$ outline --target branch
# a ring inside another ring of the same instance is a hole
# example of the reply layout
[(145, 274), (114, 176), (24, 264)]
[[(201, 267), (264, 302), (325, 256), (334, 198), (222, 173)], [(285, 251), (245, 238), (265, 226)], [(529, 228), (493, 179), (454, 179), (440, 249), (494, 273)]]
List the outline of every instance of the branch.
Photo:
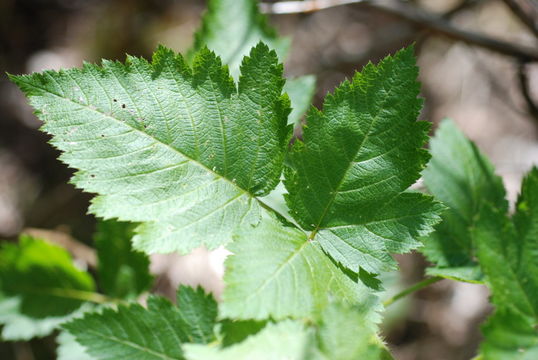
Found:
[(438, 282), (442, 280), (443, 280), (443, 278), (438, 276), (429, 278), (423, 280), (404, 290), (387, 300), (383, 302), (383, 306), (387, 307), (396, 301), (412, 293), (422, 289), (430, 285)]
[(538, 61), (538, 49), (510, 43), (493, 38), (477, 33), (457, 28), (450, 24), (449, 22), (438, 16), (422, 10), (410, 4), (392, 0), (308, 0), (306, 1), (287, 1), (270, 4), (266, 3), (260, 4), (262, 12), (272, 14), (288, 14), (309, 12), (339, 6), (353, 4), (360, 4), (379, 11), (389, 14), (407, 21), (421, 28), (429, 30), (452, 39), (460, 41), (487, 49), (506, 55), (518, 58), (519, 60), (527, 62), (532, 61)]
[(530, 89), (528, 76), (526, 70), (527, 63), (521, 62), (518, 67), (518, 78), (521, 92), (526, 103), (528, 108), (529, 113), (533, 116), (536, 121), (537, 126), (538, 124), (538, 106), (532, 98)]
[(512, 11), (527, 27), (534, 35), (538, 37), (538, 6), (536, 3), (532, 3), (527, 0), (503, 0), (504, 2)]

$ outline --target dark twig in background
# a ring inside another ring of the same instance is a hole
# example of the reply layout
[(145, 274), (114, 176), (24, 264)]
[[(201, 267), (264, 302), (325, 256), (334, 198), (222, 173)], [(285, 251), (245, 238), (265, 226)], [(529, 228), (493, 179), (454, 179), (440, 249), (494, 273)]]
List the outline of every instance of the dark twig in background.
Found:
[(538, 49), (514, 44), (500, 40), (481, 34), (457, 28), (441, 17), (430, 13), (410, 4), (392, 0), (378, 0), (374, 1), (360, 0), (313, 0), (311, 1), (289, 1), (273, 3), (274, 4), (265, 3), (261, 4), (261, 10), (266, 13), (273, 14), (288, 14), (310, 12), (325, 9), (332, 7), (353, 4), (357, 4), (381, 11), (405, 20), (419, 27), (430, 30), (440, 35), (487, 49), (506, 55), (515, 57), (523, 61), (538, 61)]
[(529, 63), (525, 62), (520, 62), (518, 69), (518, 78), (522, 95), (527, 105), (529, 113), (531, 114), (538, 125), (538, 106), (533, 99), (531, 95), (530, 90), (528, 75), (526, 69)]

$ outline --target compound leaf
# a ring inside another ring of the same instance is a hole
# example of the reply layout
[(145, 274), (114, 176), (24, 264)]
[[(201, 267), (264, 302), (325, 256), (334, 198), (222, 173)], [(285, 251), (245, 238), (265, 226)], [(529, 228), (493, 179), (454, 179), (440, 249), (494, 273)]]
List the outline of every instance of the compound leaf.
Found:
[(131, 240), (134, 235), (134, 224), (109, 220), (107, 221), (99, 221), (97, 227), (97, 231), (94, 237), (94, 243), (97, 251), (98, 259), (98, 265), (99, 285), (106, 295), (117, 298), (133, 298), (148, 290), (152, 283), (153, 279), (149, 272), (149, 260), (146, 254), (132, 250)]
[(41, 319), (53, 317), (63, 317), (75, 312), (84, 302), (85, 294), (93, 293), (95, 286), (93, 280), (89, 274), (76, 268), (69, 254), (64, 249), (41, 240), (22, 235), (18, 244), (12, 244), (4, 243), (0, 251), (0, 280), (1, 292), (8, 297), (18, 297), (19, 301), (18, 306), (20, 313), (26, 317)]
[[(179, 307), (174, 306), (166, 298), (151, 296), (148, 300), (147, 309), (138, 304), (119, 305), (117, 310), (104, 309), (99, 313), (87, 313), (81, 318), (65, 324), (63, 328), (76, 337), (76, 342), (85, 347), (88, 354), (98, 360), (125, 358), (142, 360), (165, 359), (184, 359), (182, 347), (184, 343), (206, 343), (214, 340), (214, 335), (207, 332), (209, 327), (213, 328), (216, 317), (216, 304), (214, 300), (206, 295), (200, 290), (194, 290), (183, 287), (179, 289), (178, 298), (180, 302)], [(197, 314), (190, 306), (196, 303)]]
[(511, 221), (505, 214), (498, 209), (486, 204), (480, 211), (478, 220), (471, 233), (477, 248), (477, 256), (481, 267), (486, 275), (486, 281), (492, 292), (492, 300), (496, 310), (483, 328), (485, 340), (481, 346), (481, 353), (485, 359), (535, 359), (538, 355), (538, 204), (538, 169), (534, 168), (524, 179), (521, 192), (516, 205), (516, 212)]
[(293, 217), (306, 229), (311, 231), (310, 239), (317, 240), (325, 252), (344, 267), (356, 273), (362, 268), (372, 274), (394, 268), (396, 263), (388, 253), (403, 253), (421, 246), (419, 238), (429, 233), (440, 219), (439, 215), (443, 207), (428, 196), (416, 193), (405, 193), (406, 189), (416, 181), (429, 158), (427, 151), (421, 148), (427, 139), (429, 123), (416, 120), (423, 102), (418, 97), (419, 85), (416, 79), (418, 74), (412, 46), (384, 59), (379, 65), (369, 64), (350, 81), (345, 81), (331, 94), (326, 97), (322, 112), (314, 108), (308, 112), (302, 141), (296, 141), (289, 156), (290, 169), (286, 171), (285, 185), (288, 191), (287, 202)]
[(494, 174), (493, 166), (485, 156), (481, 154), (477, 147), (462, 134), (451, 121), (445, 120), (441, 124), (431, 142), (432, 159), (424, 172), (424, 180), (430, 192), (438, 199), (444, 202), (450, 209), (443, 214), (443, 220), (425, 242), (425, 246), (422, 250), (426, 257), (436, 266), (427, 270), (429, 274), (465, 281), (480, 282), (483, 276), (478, 264), (474, 259), (475, 251), (470, 233), (483, 202), (491, 204), (504, 214), (508, 210), (502, 179)]
[(64, 152), (60, 159), (78, 171), (72, 181), (79, 188), (100, 195), (93, 199), (90, 211), (103, 218), (116, 218), (122, 221), (142, 222), (133, 241), (135, 248), (151, 253), (179, 251), (186, 252), (201, 245), (213, 248), (228, 242), (235, 227), (258, 222), (262, 210), (254, 196), (266, 195), (279, 181), (290, 130), (286, 124), (290, 100), (280, 94), (285, 81), (276, 54), (260, 43), (242, 63), (240, 80), (237, 87), (218, 57), (204, 47), (195, 57), (192, 69), (187, 66), (182, 57), (161, 46), (154, 55), (152, 64), (141, 58), (128, 57), (126, 64), (104, 61), (102, 67), (86, 63), (83, 68), (10, 77), (29, 98), (38, 115), (45, 122), (42, 129), (53, 136), (52, 144)]

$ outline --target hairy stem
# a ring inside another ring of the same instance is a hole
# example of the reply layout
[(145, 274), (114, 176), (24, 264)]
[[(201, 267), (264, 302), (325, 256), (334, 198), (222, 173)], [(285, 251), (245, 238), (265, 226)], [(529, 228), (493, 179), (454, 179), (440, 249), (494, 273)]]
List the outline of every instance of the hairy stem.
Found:
[(430, 285), (443, 280), (443, 278), (438, 276), (428, 278), (421, 281), (402, 291), (390, 298), (383, 302), (383, 306), (387, 307), (398, 300), (412, 293), (422, 289)]

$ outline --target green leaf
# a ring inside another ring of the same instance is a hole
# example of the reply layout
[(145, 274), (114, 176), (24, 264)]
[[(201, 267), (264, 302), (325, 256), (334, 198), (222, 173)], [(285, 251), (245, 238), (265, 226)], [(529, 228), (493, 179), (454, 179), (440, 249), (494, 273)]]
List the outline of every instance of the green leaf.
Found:
[(359, 303), (372, 321), (377, 321), (378, 300), (367, 287), (348, 278), (323, 252), (317, 241), (309, 241), (305, 233), (295, 228), (285, 227), (275, 218), (264, 219), (256, 228), (243, 230), (228, 248), (235, 254), (226, 260), (225, 287), (220, 312), (220, 317), (239, 319), (264, 319), (270, 317), (274, 319), (283, 319), (289, 317), (312, 317), (322, 312), (332, 297), (352, 303)]
[(75, 267), (69, 254), (62, 248), (28, 236), (21, 236), (19, 243), (15, 244), (4, 243), (0, 250), (0, 291), (10, 298), (16, 296), (20, 299), (19, 308), (20, 313), (28, 317), (40, 319), (51, 317), (62, 317), (70, 314), (79, 308), (84, 302), (88, 295), (92, 295), (95, 287), (93, 280), (89, 274), (80, 270)]
[(233, 78), (238, 78), (241, 61), (258, 42), (262, 41), (277, 53), (280, 59), (284, 59), (288, 51), (290, 41), (288, 39), (279, 37), (274, 29), (270, 27), (265, 16), (258, 11), (258, 1), (254, 0), (208, 0), (207, 11), (203, 17), (201, 27), (195, 34), (195, 39), (189, 57), (193, 58), (195, 54), (206, 46), (217, 54), (222, 59), (223, 63), (228, 65)]
[(204, 290), (200, 287), (196, 289), (186, 286), (181, 285), (178, 290), (177, 295), (177, 304), (186, 329), (189, 335), (189, 342), (204, 343), (210, 343), (214, 338), (214, 330), (215, 320), (217, 316), (217, 303), (211, 294), (205, 294)]
[(468, 140), (464, 136), (451, 121), (446, 120), (441, 123), (431, 144), (432, 159), (424, 173), (424, 180), (431, 193), (437, 198), (449, 206), (450, 210), (443, 214), (443, 222), (436, 227), (436, 231), (428, 238), (422, 251), (430, 261), (434, 263), (436, 267), (428, 269), (428, 274), (434, 276), (441, 276), (458, 280), (474, 282), (481, 282), (483, 276), (474, 258), (475, 252), (470, 233), (483, 202), (490, 203), (504, 213), (507, 209), (504, 186), (501, 178), (495, 175), (493, 167), (486, 157), (482, 155), (474, 144)]
[(306, 360), (305, 355), (308, 344), (310, 340), (310, 332), (303, 325), (295, 321), (288, 320), (275, 324), (270, 323), (261, 331), (255, 335), (249, 337), (241, 343), (224, 348), (220, 348), (215, 346), (206, 346), (189, 344), (185, 346), (186, 358), (190, 360), (245, 360), (249, 359), (264, 360)]
[(182, 347), (184, 343), (206, 343), (214, 340), (214, 334), (209, 332), (214, 326), (216, 315), (216, 303), (211, 297), (204, 294), (202, 290), (197, 290), (181, 287), (178, 294), (178, 308), (163, 297), (149, 296), (147, 309), (138, 304), (124, 305), (119, 305), (117, 310), (104, 309), (99, 313), (87, 313), (84, 317), (65, 324), (63, 328), (76, 337), (77, 342), (86, 348), (88, 354), (96, 359), (115, 359), (122, 358), (144, 360), (161, 359), (184, 359)]
[(428, 196), (417, 193), (405, 193), (406, 189), (416, 181), (429, 158), (427, 151), (421, 148), (427, 139), (429, 123), (416, 120), (422, 105), (422, 100), (418, 98), (419, 88), (413, 48), (410, 47), (384, 59), (379, 65), (369, 64), (350, 81), (343, 82), (334, 93), (327, 96), (322, 111), (312, 108), (308, 113), (302, 141), (296, 141), (288, 158), (292, 168), (287, 170), (285, 184), (288, 191), (287, 201), (293, 217), (306, 229), (311, 231), (309, 240), (316, 240), (335, 261), (356, 274), (360, 267), (372, 274), (395, 268), (396, 263), (389, 253), (404, 253), (421, 246), (420, 237), (429, 233), (438, 221), (443, 207)]
[(477, 256), (481, 267), (486, 275), (487, 283), (492, 292), (492, 300), (496, 308), (495, 312), (482, 329), (486, 340), (481, 346), (481, 353), (485, 359), (536, 359), (538, 355), (538, 208), (538, 169), (534, 168), (523, 181), (521, 193), (518, 199), (512, 223), (503, 211), (486, 204), (480, 211), (478, 221), (471, 233), (477, 247)]
[(182, 57), (161, 46), (154, 55), (152, 64), (141, 58), (128, 57), (126, 64), (104, 61), (102, 67), (86, 63), (83, 68), (10, 77), (29, 98), (38, 115), (44, 122), (42, 129), (53, 136), (51, 143), (63, 152), (61, 160), (78, 171), (72, 181), (79, 188), (98, 194), (89, 211), (103, 218), (116, 218), (122, 221), (143, 222), (134, 240), (134, 247), (149, 253), (178, 251), (185, 252), (202, 245), (213, 248), (228, 242), (235, 227), (258, 223), (262, 210), (255, 197), (267, 194), (279, 181), (290, 132), (286, 124), (290, 101), (281, 94), (284, 81), (276, 54), (260, 43), (243, 61), (238, 88), (217, 56), (203, 48), (195, 57), (192, 70), (187, 66)]
[[(208, 0), (208, 9), (203, 17), (201, 28), (196, 32), (193, 46), (189, 54), (191, 59), (196, 52), (206, 46), (220, 56), (224, 64), (228, 65), (232, 76), (236, 79), (239, 77), (241, 59), (248, 54), (251, 48), (261, 41), (266, 44), (278, 54), (279, 60), (284, 61), (287, 55), (290, 41), (286, 38), (279, 37), (274, 29), (270, 27), (265, 16), (258, 11), (258, 0)], [(310, 105), (315, 89), (315, 76), (311, 75), (288, 79), (283, 91), (289, 95), (293, 109), (288, 119), (288, 124), (296, 124), (304, 114)]]
[(131, 239), (135, 235), (134, 230), (135, 225), (130, 223), (125, 223), (110, 220), (106, 221), (99, 221), (97, 227), (97, 231), (94, 237), (94, 243), (97, 251), (98, 259), (98, 265), (99, 285), (105, 294), (117, 298), (122, 298), (126, 299), (135, 298), (142, 293), (148, 290), (152, 284), (153, 278), (149, 272), (149, 258), (143, 253), (133, 250), (131, 244)]

